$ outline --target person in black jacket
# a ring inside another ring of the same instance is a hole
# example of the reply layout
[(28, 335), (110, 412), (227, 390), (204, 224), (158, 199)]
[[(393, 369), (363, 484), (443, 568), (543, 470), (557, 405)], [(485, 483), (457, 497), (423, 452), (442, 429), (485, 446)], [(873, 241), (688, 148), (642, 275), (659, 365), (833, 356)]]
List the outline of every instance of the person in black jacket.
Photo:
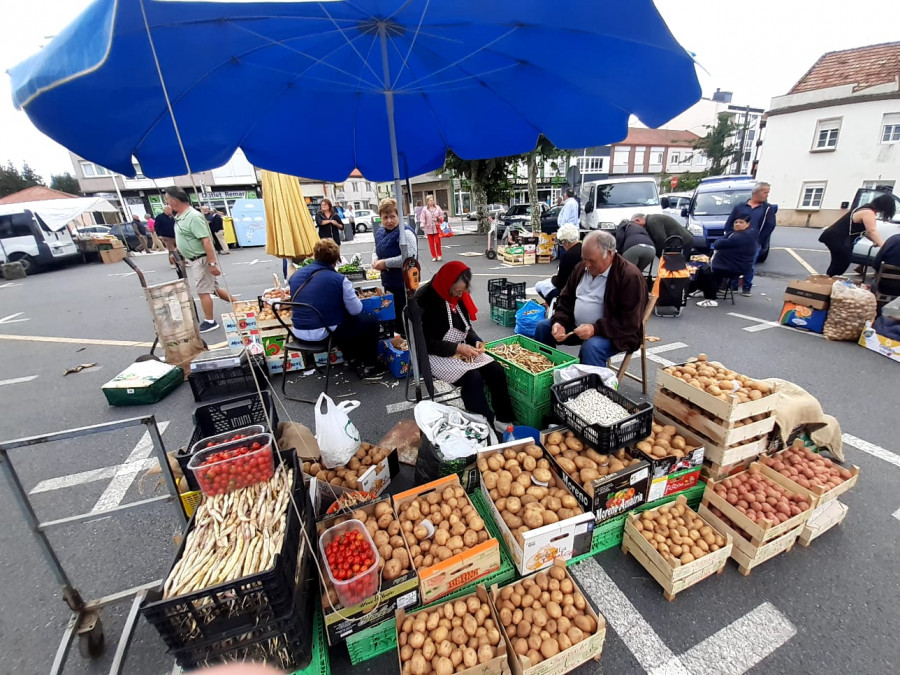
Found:
[(691, 255), (693, 240), (694, 236), (689, 230), (671, 216), (664, 214), (654, 214), (646, 215), (642, 213), (637, 213), (632, 216), (631, 221), (644, 226), (654, 243), (657, 257), (662, 258), (666, 241), (670, 238), (676, 236), (682, 240), (683, 246), (682, 250), (685, 260), (689, 260)]
[[(883, 264), (891, 265), (896, 267), (900, 267), (900, 234), (895, 234), (887, 239), (884, 244), (879, 250), (873, 263), (873, 268), (876, 273), (880, 271)], [(876, 294), (880, 293), (897, 296), (900, 295), (900, 284), (893, 280), (885, 279), (877, 286), (873, 286), (872, 292)]]
[(691, 290), (701, 289), (705, 299), (696, 303), (701, 307), (717, 307), (716, 297), (723, 280), (727, 278), (735, 279), (748, 273), (755, 263), (758, 245), (758, 238), (755, 230), (751, 229), (749, 219), (739, 217), (734, 220), (732, 233), (715, 242), (714, 251), (710, 266), (699, 269)]
[(616, 250), (629, 262), (635, 265), (642, 273), (652, 264), (656, 254), (654, 242), (644, 226), (633, 220), (625, 219), (619, 225), (616, 232)]
[(558, 296), (561, 290), (566, 284), (572, 271), (582, 258), (582, 247), (579, 230), (574, 224), (564, 224), (557, 233), (557, 243), (565, 250), (559, 260), (558, 272), (553, 277), (539, 281), (535, 285), (535, 290), (548, 305)]
[[(432, 281), (420, 286), (415, 295), (415, 300), (421, 310), (421, 324), (430, 367), (434, 377), (461, 387), (461, 395), (466, 410), (483, 416), (499, 431), (504, 430), (508, 424), (513, 424), (514, 416), (504, 368), (485, 352), (483, 342), (471, 325), (477, 319), (477, 309), (469, 292), (472, 275), (470, 268), (460, 261), (452, 261), (443, 265)], [(486, 401), (485, 386), (491, 393), (491, 405)]]

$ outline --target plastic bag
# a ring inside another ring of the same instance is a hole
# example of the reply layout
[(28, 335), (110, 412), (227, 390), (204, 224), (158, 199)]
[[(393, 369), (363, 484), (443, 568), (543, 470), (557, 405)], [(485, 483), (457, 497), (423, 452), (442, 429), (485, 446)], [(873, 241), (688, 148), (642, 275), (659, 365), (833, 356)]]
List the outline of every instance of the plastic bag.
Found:
[(830, 340), (837, 340), (857, 341), (865, 327), (867, 321), (871, 322), (875, 319), (877, 307), (876, 298), (867, 288), (856, 286), (851, 283), (838, 281), (832, 285), (830, 306), (823, 330), (824, 336)]
[(478, 447), (484, 447), (496, 443), (496, 436), (484, 417), (458, 408), (428, 401), (422, 401), (416, 405), (414, 411), (416, 422), (423, 435), (434, 445), (438, 447), (443, 458), (449, 460), (470, 457)]
[(516, 313), (516, 322), (515, 333), (528, 337), (533, 338), (535, 334), (537, 324), (546, 317), (546, 307), (533, 300), (528, 300)]
[(575, 364), (553, 371), (553, 384), (558, 384), (580, 378), (589, 374), (595, 374), (599, 375), (604, 385), (612, 389), (617, 390), (619, 385), (616, 372), (608, 368), (604, 367), (580, 364)]
[(349, 419), (347, 413), (360, 405), (360, 401), (346, 401), (336, 405), (328, 395), (322, 393), (316, 403), (315, 410), (315, 416), (316, 440), (318, 444), (323, 465), (328, 469), (345, 466), (353, 457), (361, 445), (360, 436), (356, 427)]

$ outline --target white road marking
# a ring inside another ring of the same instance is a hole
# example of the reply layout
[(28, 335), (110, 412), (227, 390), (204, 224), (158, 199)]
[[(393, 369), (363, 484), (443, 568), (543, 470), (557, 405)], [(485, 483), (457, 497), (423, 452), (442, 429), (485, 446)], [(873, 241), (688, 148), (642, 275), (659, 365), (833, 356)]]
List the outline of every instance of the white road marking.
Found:
[[(545, 274), (507, 274), (503, 276), (513, 278), (545, 278), (549, 275)], [(484, 277), (497, 277), (497, 274), (479, 273), (473, 273), (473, 276)], [(515, 266), (510, 265), (510, 266), (488, 268), (497, 270), (510, 269), (514, 269), (517, 267), (523, 267), (519, 265)]]
[(32, 342), (43, 342), (73, 344), (82, 344), (148, 348), (152, 346), (152, 342), (140, 342), (83, 338), (74, 338), (22, 335), (0, 334), (0, 340), (8, 340)]
[(12, 314), (0, 319), (0, 325), (5, 324), (15, 323), (28, 321), (28, 318), (16, 318), (21, 316), (24, 312), (17, 312), (19, 313)]
[[(133, 272), (120, 273), (108, 274), (107, 277), (124, 277), (135, 276), (136, 272), (132, 271)], [(142, 270), (143, 275), (150, 274), (154, 274), (157, 272), (154, 270)]]
[(793, 624), (777, 609), (770, 603), (766, 602), (689, 650), (680, 657), (683, 664), (691, 673), (715, 673), (719, 675), (740, 675), (756, 665), (798, 633)]
[(10, 385), (32, 381), (39, 376), (36, 375), (22, 377), (4, 380), (0, 380), (0, 386)]
[[(129, 489), (137, 474), (143, 470), (141, 460), (147, 459), (153, 451), (153, 447), (148, 430), (143, 435), (124, 463), (118, 466), (112, 479), (94, 506), (91, 512), (97, 512), (113, 508), (119, 505)], [(158, 424), (159, 433), (163, 434), (169, 423), (167, 420)]]
[(892, 515), (895, 519), (900, 520), (900, 509), (899, 509), (892, 514)]
[(900, 456), (879, 446), (873, 444), (849, 434), (843, 433), (842, 438), (844, 443), (873, 456), (890, 463), (900, 468)]
[(386, 410), (387, 414), (391, 414), (412, 408), (414, 408), (415, 404), (408, 401), (402, 401), (400, 402), (386, 405)]
[[(681, 341), (667, 344), (651, 347), (647, 349), (647, 360), (661, 364), (664, 368), (674, 365), (676, 363), (655, 355), (657, 354), (684, 348), (689, 346)], [(624, 358), (623, 353), (615, 356), (611, 359), (611, 363), (620, 363)], [(632, 358), (640, 358), (640, 349), (632, 354)]]
[[(815, 253), (828, 253), (828, 249), (813, 249), (805, 248), (789, 247), (795, 251)], [(786, 247), (771, 247), (772, 250), (790, 250)]]
[(4, 284), (0, 284), (0, 288), (5, 288), (12, 287), (21, 286), (21, 283), (8, 282)]
[(728, 312), (729, 316), (755, 322), (757, 325), (744, 327), (743, 330), (749, 332), (757, 332), (771, 328), (780, 328), (804, 335), (817, 337), (824, 340), (824, 335), (810, 331), (802, 330), (773, 321), (768, 320), (733, 312)]
[[(99, 468), (41, 481), (28, 494), (35, 494), (78, 486), (101, 480), (113, 478), (121, 465)], [(158, 464), (157, 459), (155, 457), (137, 461), (139, 472), (149, 469)]]
[(802, 266), (811, 274), (817, 274), (816, 270), (803, 259), (800, 255), (796, 253), (794, 249), (790, 248), (783, 249), (789, 254)]
[(255, 259), (251, 261), (241, 262), (237, 262), (233, 264), (240, 265), (255, 265), (259, 263), (264, 263), (269, 261), (266, 260)]
[(741, 675), (756, 665), (792, 638), (797, 631), (787, 618), (770, 603), (763, 604), (692, 648), (680, 657), (676, 656), (602, 568), (595, 559), (589, 559), (570, 567), (606, 619), (635, 657), (643, 669), (651, 675)]

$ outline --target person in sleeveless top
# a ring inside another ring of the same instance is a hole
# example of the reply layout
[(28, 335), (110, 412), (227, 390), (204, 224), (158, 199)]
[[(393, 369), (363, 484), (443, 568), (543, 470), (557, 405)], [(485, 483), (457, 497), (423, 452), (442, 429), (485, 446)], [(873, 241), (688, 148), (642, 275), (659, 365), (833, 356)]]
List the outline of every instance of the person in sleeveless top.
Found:
[(894, 217), (896, 208), (893, 196), (884, 192), (867, 204), (861, 206), (843, 216), (823, 231), (819, 238), (820, 242), (826, 245), (831, 254), (831, 262), (826, 272), (828, 276), (842, 275), (850, 265), (853, 246), (857, 238), (862, 235), (872, 241), (875, 246), (881, 247), (885, 243), (877, 230), (877, 215), (888, 221)]
[(404, 259), (401, 246), (401, 237), (407, 248), (407, 258), (417, 258), (417, 242), (414, 230), (408, 226), (401, 227), (396, 199), (386, 198), (379, 203), (379, 214), (382, 220), (381, 226), (375, 231), (375, 257), (372, 268), (381, 272), (382, 284), (385, 290), (393, 294), (396, 315), (395, 322), (395, 330), (402, 335), (406, 335), (402, 319), (402, 312), (406, 305), (407, 295), (402, 269)]

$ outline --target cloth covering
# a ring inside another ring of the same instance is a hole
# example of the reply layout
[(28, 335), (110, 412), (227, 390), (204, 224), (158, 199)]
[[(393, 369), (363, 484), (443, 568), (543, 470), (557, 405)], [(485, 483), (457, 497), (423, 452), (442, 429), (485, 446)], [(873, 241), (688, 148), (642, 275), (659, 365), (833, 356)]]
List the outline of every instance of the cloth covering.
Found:
[(469, 292), (464, 292), (461, 298), (450, 296), (450, 289), (464, 271), (471, 269), (460, 261), (452, 261), (443, 265), (432, 281), (432, 286), (441, 298), (448, 303), (452, 312), (456, 312), (458, 303), (462, 300), (471, 321), (477, 321), (477, 308)]
[(825, 414), (818, 400), (797, 384), (777, 378), (770, 378), (763, 381), (779, 390), (779, 402), (775, 412), (776, 427), (772, 434), (777, 434), (785, 445), (792, 432), (799, 427), (806, 427), (817, 446), (830, 452), (841, 461), (844, 462), (843, 445), (840, 426), (834, 417)]

